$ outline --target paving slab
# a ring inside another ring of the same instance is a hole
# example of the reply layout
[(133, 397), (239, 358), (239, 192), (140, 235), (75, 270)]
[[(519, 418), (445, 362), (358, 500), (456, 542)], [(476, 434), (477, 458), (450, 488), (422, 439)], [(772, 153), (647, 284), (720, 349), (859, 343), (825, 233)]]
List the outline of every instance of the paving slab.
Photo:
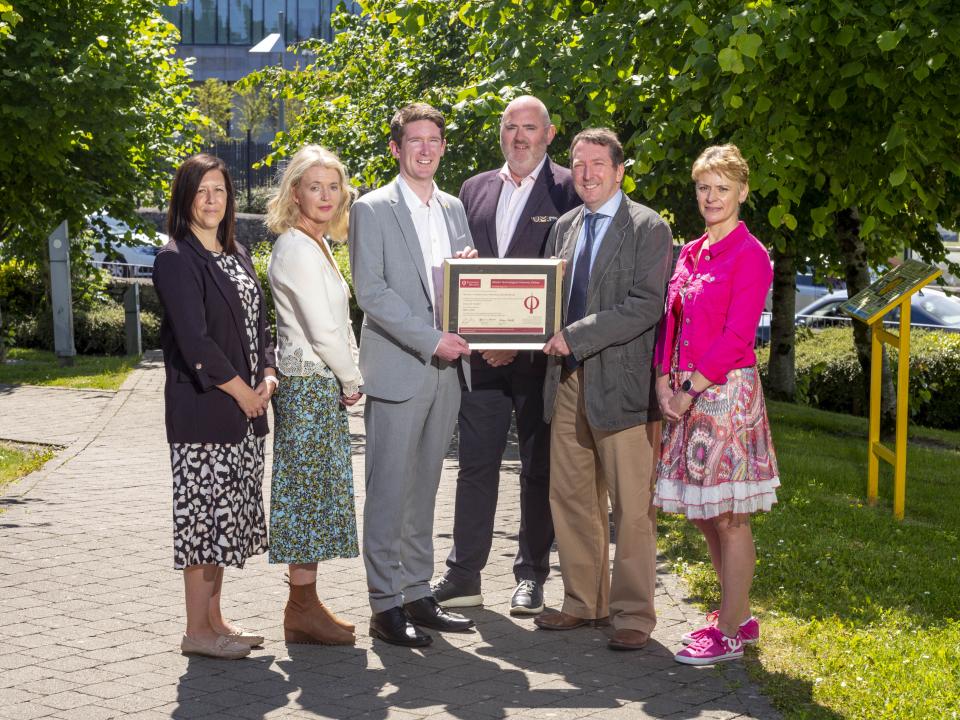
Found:
[[(183, 627), (182, 577), (172, 566), (170, 466), (163, 428), (163, 361), (150, 353), (117, 393), (0, 386), (0, 439), (57, 445), (63, 448), (46, 467), (17, 483), (0, 501), (0, 638), (0, 718), (57, 720), (231, 718), (374, 718), (378, 720), (540, 718), (563, 720), (585, 718), (779, 718), (737, 662), (716, 669), (681, 667), (671, 660), (682, 633), (696, 626), (702, 612), (686, 603), (684, 585), (663, 566), (658, 570), (658, 626), (647, 649), (631, 653), (612, 653), (605, 647), (609, 630), (583, 629), (565, 633), (539, 632), (530, 621), (507, 615), (519, 514), (518, 461), (514, 441), (503, 466), (494, 545), (482, 585), (488, 606), (464, 611), (478, 622), (475, 633), (438, 635), (427, 650), (402, 649), (370, 640), (365, 631), (369, 615), (363, 566), (359, 558), (320, 564), (320, 595), (334, 611), (358, 624), (357, 647), (288, 646), (283, 642), (284, 566), (270, 566), (263, 555), (250, 560), (244, 570), (227, 570), (223, 609), (232, 620), (266, 635), (266, 645), (241, 662), (182, 657), (177, 650)], [(450, 546), (457, 465), (453, 446), (445, 464), (437, 505), (435, 539), (438, 575)], [(358, 517), (362, 517), (364, 442), (361, 408), (350, 410)], [(552, 555), (553, 574), (546, 586), (547, 605), (558, 606), (562, 590), (556, 553)], [(270, 438), (264, 502), (269, 503)]]

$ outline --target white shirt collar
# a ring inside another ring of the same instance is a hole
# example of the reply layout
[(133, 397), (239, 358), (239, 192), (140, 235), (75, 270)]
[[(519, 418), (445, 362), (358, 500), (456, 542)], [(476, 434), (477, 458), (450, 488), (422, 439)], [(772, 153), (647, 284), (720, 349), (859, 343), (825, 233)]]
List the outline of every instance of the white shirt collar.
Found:
[[(543, 168), (547, 160), (547, 156), (545, 154), (543, 158), (540, 162), (525, 178), (522, 178), (521, 183), (527, 179), (531, 179), (535, 182)], [(517, 186), (512, 177), (508, 163), (505, 163), (499, 171), (498, 174), (506, 182), (510, 182), (512, 185)]]
[[(404, 179), (401, 175), (397, 175), (397, 182), (406, 203), (409, 209), (413, 209), (423, 207), (429, 207), (429, 205), (423, 202)], [(440, 202), (438, 195), (439, 191), (438, 186), (433, 181), (430, 200)]]

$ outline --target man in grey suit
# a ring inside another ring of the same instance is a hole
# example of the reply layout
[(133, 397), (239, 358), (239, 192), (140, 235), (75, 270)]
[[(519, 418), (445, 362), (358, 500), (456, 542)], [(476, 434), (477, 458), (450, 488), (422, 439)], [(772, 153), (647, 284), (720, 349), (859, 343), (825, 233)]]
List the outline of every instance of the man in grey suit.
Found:
[(427, 646), (433, 639), (416, 626), (453, 631), (471, 629), (474, 621), (442, 610), (431, 594), (429, 582), (433, 568), (433, 522), (436, 495), (443, 461), (459, 411), (461, 388), (458, 372), (461, 356), (469, 356), (469, 346), (460, 336), (439, 330), (443, 259), (476, 256), (461, 201), (437, 188), (433, 179), (445, 149), (445, 121), (440, 111), (420, 102), (401, 108), (392, 118), (390, 148), (399, 165), (399, 178), (359, 199), (352, 207), (349, 230), (351, 268), (358, 305), (365, 313), (360, 345), (360, 369), (364, 379), (366, 439), (366, 494), (363, 529), (363, 551), (372, 614), (369, 634), (396, 645)]
[[(660, 414), (656, 398), (652, 357), (672, 260), (670, 227), (656, 212), (625, 197), (620, 188), (624, 173), (624, 152), (614, 132), (605, 129), (587, 129), (575, 136), (570, 149), (574, 185), (585, 205), (562, 216), (552, 228), (547, 253), (565, 259), (563, 328), (543, 348), (550, 357), (544, 388), (545, 420), (552, 421), (550, 498), (564, 587), (562, 611), (540, 616), (534, 622), (545, 630), (564, 630), (613, 623), (614, 631), (608, 642), (610, 649), (632, 650), (644, 647), (657, 621), (654, 609), (656, 541), (656, 515), (651, 503), (660, 438)], [(608, 495), (612, 507), (617, 547), (610, 581)]]

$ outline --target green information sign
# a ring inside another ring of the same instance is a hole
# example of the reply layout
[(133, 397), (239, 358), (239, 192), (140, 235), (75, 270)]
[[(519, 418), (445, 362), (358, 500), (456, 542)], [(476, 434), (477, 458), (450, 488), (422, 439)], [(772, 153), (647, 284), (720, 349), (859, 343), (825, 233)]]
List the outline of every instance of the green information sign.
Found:
[(910, 259), (895, 267), (865, 289), (842, 304), (840, 309), (857, 320), (870, 324), (886, 314), (903, 299), (928, 283), (942, 272), (936, 267), (913, 259)]

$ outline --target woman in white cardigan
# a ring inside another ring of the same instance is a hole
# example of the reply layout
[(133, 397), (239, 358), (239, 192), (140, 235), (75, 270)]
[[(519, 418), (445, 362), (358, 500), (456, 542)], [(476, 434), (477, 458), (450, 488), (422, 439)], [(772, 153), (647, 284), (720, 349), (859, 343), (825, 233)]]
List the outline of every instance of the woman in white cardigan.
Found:
[(267, 270), (276, 310), (279, 386), (274, 397), (275, 428), (270, 521), (270, 562), (289, 564), (290, 593), (284, 614), (284, 632), (287, 643), (354, 644), (354, 626), (336, 617), (320, 601), (316, 592), (317, 562), (333, 558), (351, 558), (359, 555), (355, 514), (347, 407), (359, 401), (362, 380), (358, 366), (357, 347), (349, 316), (349, 289), (333, 258), (329, 243), (346, 239), (349, 208), (354, 192), (338, 156), (319, 146), (309, 144), (294, 154), (268, 207), (267, 224), (278, 235)]

